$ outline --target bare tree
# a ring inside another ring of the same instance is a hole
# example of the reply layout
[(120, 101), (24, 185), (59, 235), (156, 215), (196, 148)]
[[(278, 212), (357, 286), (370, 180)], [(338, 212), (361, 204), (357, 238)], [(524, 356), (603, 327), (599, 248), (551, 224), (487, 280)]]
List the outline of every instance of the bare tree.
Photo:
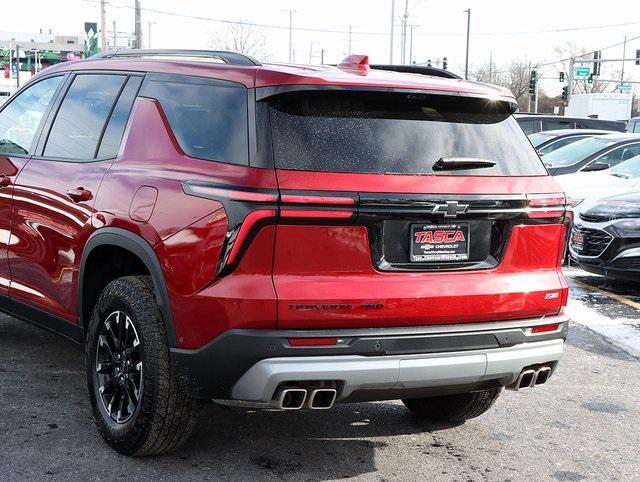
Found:
[(220, 31), (213, 33), (210, 44), (214, 49), (231, 51), (241, 53), (258, 59), (265, 60), (269, 58), (270, 54), (267, 47), (267, 41), (266, 37), (259, 29), (241, 20), (238, 23), (228, 24)]
[(528, 62), (515, 60), (506, 66), (502, 67), (494, 64), (490, 65), (488, 63), (475, 68), (474, 75), (475, 80), (482, 82), (490, 83), (508, 88), (511, 91), (519, 105), (521, 110), (527, 110), (528, 106), (528, 94), (530, 75), (530, 70)]

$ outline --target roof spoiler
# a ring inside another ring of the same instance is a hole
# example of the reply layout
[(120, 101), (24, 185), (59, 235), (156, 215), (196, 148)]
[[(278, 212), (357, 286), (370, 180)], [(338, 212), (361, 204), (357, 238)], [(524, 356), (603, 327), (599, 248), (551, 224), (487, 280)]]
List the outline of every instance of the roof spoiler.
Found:
[(428, 66), (410, 65), (399, 65), (377, 64), (371, 64), (369, 68), (376, 70), (382, 70), (425, 75), (461, 80), (461, 77), (449, 71), (442, 69)]

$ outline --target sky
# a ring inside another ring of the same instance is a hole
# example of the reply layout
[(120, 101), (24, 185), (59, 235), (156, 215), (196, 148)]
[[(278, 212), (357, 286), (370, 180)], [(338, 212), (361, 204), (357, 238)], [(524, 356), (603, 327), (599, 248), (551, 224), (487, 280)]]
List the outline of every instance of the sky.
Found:
[[(447, 56), (450, 71), (463, 72), (465, 60), (467, 9), (471, 9), (470, 70), (488, 63), (490, 56), (499, 68), (513, 60), (527, 60), (534, 64), (559, 59), (553, 49), (569, 42), (591, 51), (622, 42), (625, 35), (631, 40), (627, 43), (627, 57), (632, 58), (640, 47), (640, 2), (636, 0), (619, 0), (609, 8), (606, 3), (590, 0), (538, 1), (474, 0), (395, 0), (395, 25), (394, 62), (400, 62), (400, 24), (408, 3), (408, 24), (413, 25), (413, 57), (417, 64)], [(224, 35), (228, 27), (223, 23), (211, 19), (253, 22), (264, 26), (255, 28), (264, 38), (268, 61), (287, 61), (289, 53), (289, 10), (293, 10), (293, 39), (294, 60), (298, 63), (320, 63), (320, 51), (324, 50), (324, 63), (338, 63), (348, 52), (348, 30), (351, 25), (351, 53), (369, 54), (372, 63), (389, 63), (389, 55), (392, 0), (209, 0), (141, 0), (143, 21), (152, 23), (151, 46), (155, 48), (210, 48), (212, 37)], [(82, 34), (84, 21), (99, 22), (99, 0), (23, 0), (19, 2), (3, 2), (0, 32), (37, 32), (41, 29), (61, 34)], [(106, 0), (107, 31), (111, 31), (114, 19), (118, 31), (133, 31), (133, 0)], [(640, 66), (626, 62), (625, 79), (640, 80)], [(603, 50), (603, 58), (622, 58), (623, 46)], [(562, 83), (547, 80), (544, 88), (555, 96), (561, 91)], [(164, 14), (159, 11), (204, 18), (198, 19)], [(552, 66), (547, 69), (549, 77), (558, 73)], [(620, 70), (620, 65), (608, 64), (611, 70)], [(143, 25), (146, 47), (148, 26)], [(407, 39), (407, 62), (409, 44)]]

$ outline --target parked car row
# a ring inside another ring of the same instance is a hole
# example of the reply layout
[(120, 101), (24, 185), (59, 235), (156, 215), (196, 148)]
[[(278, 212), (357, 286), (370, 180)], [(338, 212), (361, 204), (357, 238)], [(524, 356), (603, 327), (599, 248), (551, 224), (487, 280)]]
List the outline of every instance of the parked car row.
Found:
[[(570, 200), (575, 219), (568, 242), (569, 257), (584, 270), (616, 279), (640, 281), (640, 118), (629, 119), (626, 127), (627, 133), (613, 132), (610, 127), (593, 118), (594, 123), (601, 123), (599, 128), (574, 128), (534, 131), (529, 133), (529, 139), (540, 155), (549, 173), (553, 175)], [(533, 116), (519, 116), (518, 121), (523, 128), (532, 128), (527, 124)], [(557, 126), (544, 118), (536, 118), (539, 125)], [(557, 121), (568, 125), (576, 120), (556, 117)]]

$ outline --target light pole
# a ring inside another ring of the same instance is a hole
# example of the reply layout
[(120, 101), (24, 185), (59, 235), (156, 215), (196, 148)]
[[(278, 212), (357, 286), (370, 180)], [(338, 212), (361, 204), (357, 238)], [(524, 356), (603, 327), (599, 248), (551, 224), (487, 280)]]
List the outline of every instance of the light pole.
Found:
[(390, 38), (390, 58), (389, 63), (393, 65), (394, 43), (394, 25), (395, 21), (394, 17), (395, 13), (395, 0), (391, 0), (391, 15)]
[(469, 56), (469, 52), (470, 30), (470, 24), (471, 10), (470, 8), (464, 11), (467, 13), (467, 28), (466, 45), (465, 68), (465, 79), (468, 80), (468, 74)]
[(143, 22), (148, 24), (148, 35), (147, 46), (150, 50), (151, 48), (151, 29), (152, 25), (156, 24), (158, 22), (147, 21), (149, 22)]

